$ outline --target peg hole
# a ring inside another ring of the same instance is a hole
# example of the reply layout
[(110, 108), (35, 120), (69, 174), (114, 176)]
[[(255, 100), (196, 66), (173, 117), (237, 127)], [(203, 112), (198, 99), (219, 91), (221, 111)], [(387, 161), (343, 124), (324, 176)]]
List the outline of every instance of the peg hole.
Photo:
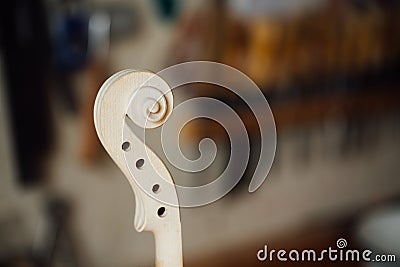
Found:
[(160, 207), (157, 212), (157, 215), (160, 217), (165, 217), (166, 213), (166, 208), (164, 207)]
[(160, 185), (158, 184), (154, 184), (152, 187), (152, 192), (156, 194), (160, 192)]
[(122, 146), (122, 150), (126, 152), (130, 150), (130, 142), (127, 141), (123, 143)]
[(142, 169), (142, 168), (144, 165), (144, 159), (140, 159), (136, 161), (136, 168), (141, 169)]

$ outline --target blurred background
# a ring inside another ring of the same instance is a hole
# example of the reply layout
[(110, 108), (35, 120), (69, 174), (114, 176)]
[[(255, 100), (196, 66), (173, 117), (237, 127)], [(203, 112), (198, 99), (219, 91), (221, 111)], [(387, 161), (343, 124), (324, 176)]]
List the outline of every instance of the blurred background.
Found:
[[(269, 101), (276, 120), (278, 141), (275, 161), (267, 180), (255, 194), (248, 194), (247, 188), (259, 154), (259, 133), (254, 117), (246, 105), (226, 90), (210, 85), (190, 85), (174, 90), (178, 102), (196, 96), (211, 96), (227, 103), (240, 115), (249, 133), (252, 152), (245, 176), (234, 190), (222, 199), (205, 207), (182, 210), (184, 266), (261, 266), (265, 264), (257, 261), (256, 254), (265, 244), (274, 249), (323, 249), (335, 245), (338, 238), (347, 238), (349, 248), (368, 248), (377, 253), (396, 254), (400, 260), (400, 89), (400, 5), (399, 1), (321, 0), (131, 0), (44, 0), (1, 1), (0, 36), (0, 266), (88, 266), (97, 267), (154, 266), (154, 242), (150, 233), (136, 233), (133, 227), (134, 200), (129, 184), (99, 144), (92, 120), (94, 99), (101, 84), (112, 74), (124, 68), (146, 69), (156, 72), (170, 65), (191, 60), (212, 60), (230, 65), (245, 73), (257, 83)], [(168, 166), (176, 182), (182, 184), (205, 183), (222, 172), (229, 157), (229, 141), (222, 127), (208, 120), (203, 119), (187, 124), (180, 139), (183, 150), (190, 158), (198, 156), (198, 141), (209, 136), (218, 143), (218, 156), (210, 168), (199, 174), (185, 174)], [(382, 266), (378, 264), (327, 262), (323, 265)], [(311, 263), (273, 263), (279, 266), (313, 266)], [(159, 138), (155, 130), (150, 140)]]

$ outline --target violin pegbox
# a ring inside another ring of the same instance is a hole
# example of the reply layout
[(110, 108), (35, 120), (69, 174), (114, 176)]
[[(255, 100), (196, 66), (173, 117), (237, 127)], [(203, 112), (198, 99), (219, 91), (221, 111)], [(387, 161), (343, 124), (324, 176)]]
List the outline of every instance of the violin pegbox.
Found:
[(148, 71), (126, 70), (117, 73), (107, 79), (100, 89), (96, 98), (94, 109), (94, 120), (97, 133), (100, 140), (105, 149), (113, 160), (125, 175), (133, 191), (135, 198), (135, 213), (134, 226), (137, 231), (150, 231), (154, 234), (156, 249), (156, 266), (160, 267), (171, 266), (183, 266), (182, 259), (182, 243), (179, 204), (173, 180), (170, 174), (160, 158), (136, 135), (130, 125), (131, 121), (144, 130), (159, 127), (167, 120), (173, 109), (173, 95), (167, 83), (160, 77)]

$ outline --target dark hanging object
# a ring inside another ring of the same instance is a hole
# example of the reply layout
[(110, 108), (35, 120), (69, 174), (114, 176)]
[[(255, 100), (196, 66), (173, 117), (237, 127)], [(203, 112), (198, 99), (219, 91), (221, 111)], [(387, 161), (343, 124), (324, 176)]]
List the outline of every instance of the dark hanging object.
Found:
[(154, 0), (155, 5), (158, 12), (161, 18), (167, 20), (171, 20), (175, 18), (177, 14), (178, 3), (177, 0)]
[(3, 61), (3, 67), (5, 78), (5, 86), (9, 110), (12, 136), (14, 143), (15, 154), (20, 182), (26, 185), (36, 183), (44, 177), (44, 164), (46, 156), (52, 143), (52, 128), (48, 90), (47, 86), (50, 55), (50, 44), (46, 21), (45, 7), (41, 1), (22, 0), (0, 2), (0, 39)]

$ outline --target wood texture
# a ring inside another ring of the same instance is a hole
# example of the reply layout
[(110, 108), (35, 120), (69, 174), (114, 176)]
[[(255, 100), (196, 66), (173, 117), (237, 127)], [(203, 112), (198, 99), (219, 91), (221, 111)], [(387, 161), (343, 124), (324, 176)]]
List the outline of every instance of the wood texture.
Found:
[[(146, 108), (144, 102), (135, 102), (133, 97), (138, 95), (152, 97), (153, 91), (148, 87), (143, 87), (144, 83), (155, 75), (149, 72), (130, 70), (125, 70), (115, 74), (106, 81), (101, 88), (96, 98), (94, 112), (94, 119), (97, 133), (101, 142), (109, 154), (127, 178), (131, 186), (135, 196), (136, 207), (134, 225), (137, 231), (150, 231), (154, 233), (156, 248), (156, 266), (161, 267), (182, 266), (182, 254), (180, 213), (178, 205), (168, 205), (157, 200), (147, 193), (141, 187), (146, 180), (156, 179), (161, 176), (163, 180), (158, 181), (162, 187), (164, 181), (168, 181), (171, 185), (173, 181), (167, 169), (161, 161), (133, 132), (128, 130), (125, 122), (128, 113), (133, 120), (140, 125), (140, 116), (146, 114), (146, 110), (140, 111), (140, 108)], [(156, 123), (148, 126), (152, 128), (162, 125), (172, 108), (172, 99), (163, 103), (168, 105), (165, 116)], [(135, 162), (127, 161), (127, 154), (144, 160), (144, 168), (136, 168)], [(170, 188), (163, 188), (162, 192), (167, 192), (172, 199), (178, 204), (176, 192)], [(161, 85), (163, 81), (151, 84), (154, 88)], [(122, 148), (123, 142), (129, 142), (129, 147)], [(139, 109), (129, 106), (130, 104), (139, 105)], [(165, 209), (161, 216), (159, 210)], [(159, 176), (153, 176), (155, 171)], [(131, 150), (135, 153), (126, 153)], [(172, 98), (171, 94), (166, 98)], [(131, 114), (135, 111), (139, 114)]]

